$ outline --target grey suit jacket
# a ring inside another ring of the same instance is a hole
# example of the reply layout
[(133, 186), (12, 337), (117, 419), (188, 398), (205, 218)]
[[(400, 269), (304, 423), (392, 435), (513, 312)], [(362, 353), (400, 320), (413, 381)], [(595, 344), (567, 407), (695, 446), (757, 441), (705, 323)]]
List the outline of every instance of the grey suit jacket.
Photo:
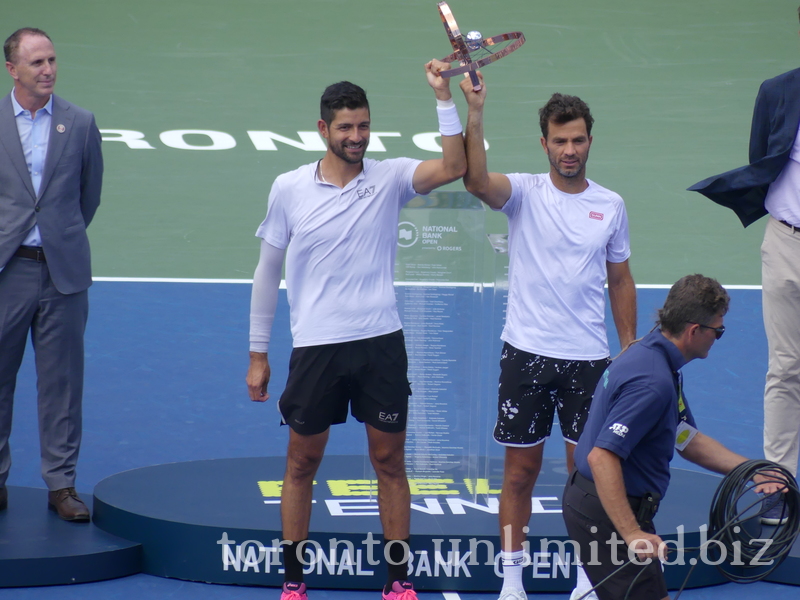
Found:
[(749, 156), (750, 164), (706, 179), (690, 187), (689, 191), (697, 191), (719, 204), (733, 209), (745, 227), (767, 214), (764, 203), (769, 186), (779, 175), (788, 161), (800, 124), (800, 69), (796, 69), (763, 82), (756, 99), (751, 130)]
[(63, 294), (77, 293), (88, 288), (92, 282), (89, 240), (86, 231), (100, 203), (103, 168), (101, 137), (92, 113), (53, 95), (53, 114), (47, 154), (38, 197), (35, 193), (21, 145), (9, 94), (0, 100), (0, 265), (6, 265), (35, 223), (39, 226), (50, 275), (56, 288)]

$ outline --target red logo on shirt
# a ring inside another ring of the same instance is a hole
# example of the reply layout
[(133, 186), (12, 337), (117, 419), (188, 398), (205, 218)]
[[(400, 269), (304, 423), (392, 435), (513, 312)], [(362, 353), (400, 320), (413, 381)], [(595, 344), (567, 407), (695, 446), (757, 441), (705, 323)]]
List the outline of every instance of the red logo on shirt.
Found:
[(589, 218), (602, 221), (604, 218), (604, 214), (602, 213), (591, 211), (589, 214)]

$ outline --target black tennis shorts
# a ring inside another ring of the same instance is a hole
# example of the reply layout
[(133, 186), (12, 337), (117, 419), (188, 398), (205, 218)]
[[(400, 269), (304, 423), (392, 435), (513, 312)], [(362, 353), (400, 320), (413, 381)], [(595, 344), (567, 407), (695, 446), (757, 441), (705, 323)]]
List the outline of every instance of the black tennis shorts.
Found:
[(502, 445), (520, 447), (537, 446), (550, 436), (555, 412), (557, 410), (563, 438), (573, 443), (577, 443), (586, 421), (592, 397), (599, 379), (610, 363), (608, 358), (588, 361), (556, 359), (526, 352), (505, 343), (500, 360), (501, 370), (498, 394), (498, 415), (494, 433), (495, 440)]
[(402, 329), (392, 333), (366, 339), (333, 344), (295, 348), (291, 354), (287, 384), (279, 402), (279, 408), (284, 422), (300, 435), (314, 435), (324, 432), (332, 425), (346, 422), (348, 409), (359, 422), (367, 423), (380, 431), (391, 433), (404, 431), (406, 427), (409, 397), (411, 390), (407, 375), (408, 362)]

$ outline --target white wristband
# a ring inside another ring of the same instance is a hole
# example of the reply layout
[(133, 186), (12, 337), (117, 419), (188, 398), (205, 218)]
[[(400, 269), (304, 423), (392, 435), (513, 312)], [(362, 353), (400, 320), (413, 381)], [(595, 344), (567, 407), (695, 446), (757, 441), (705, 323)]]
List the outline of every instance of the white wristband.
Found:
[(438, 101), (437, 110), (439, 126), (439, 131), (442, 136), (452, 136), (461, 134), (463, 130), (456, 106), (452, 99), (448, 101)]

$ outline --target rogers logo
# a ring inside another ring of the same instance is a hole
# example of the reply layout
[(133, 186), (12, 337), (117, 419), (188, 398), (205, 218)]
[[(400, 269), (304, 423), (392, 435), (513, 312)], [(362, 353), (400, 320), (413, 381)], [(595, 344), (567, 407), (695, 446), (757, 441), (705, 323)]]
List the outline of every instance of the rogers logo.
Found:
[(602, 213), (592, 211), (588, 214), (590, 219), (598, 220), (602, 221), (604, 218), (604, 214)]

